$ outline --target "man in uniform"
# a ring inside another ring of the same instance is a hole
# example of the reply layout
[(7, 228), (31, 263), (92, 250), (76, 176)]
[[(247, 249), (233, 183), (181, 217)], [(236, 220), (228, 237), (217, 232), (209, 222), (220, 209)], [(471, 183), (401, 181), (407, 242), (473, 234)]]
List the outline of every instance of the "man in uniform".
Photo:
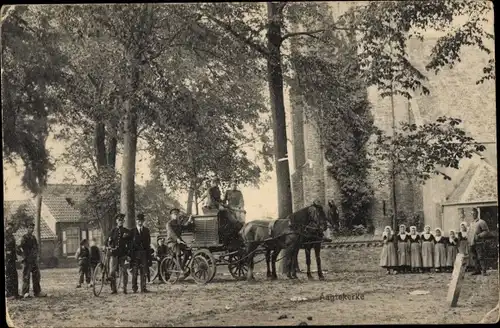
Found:
[(223, 204), (223, 202), (221, 198), (221, 192), (219, 186), (220, 182), (218, 178), (214, 178), (212, 181), (212, 185), (208, 190), (207, 200), (206, 207), (211, 210), (219, 210), (221, 205)]
[(110, 259), (110, 270), (109, 274), (110, 278), (112, 294), (117, 294), (117, 289), (116, 278), (118, 270), (122, 273), (123, 281), (123, 293), (127, 294), (128, 273), (125, 264), (126, 260), (130, 261), (130, 231), (123, 226), (125, 215), (120, 213), (116, 217), (117, 226), (111, 230), (107, 242), (107, 246), (110, 247), (111, 254)]
[(238, 188), (238, 181), (234, 181), (231, 185), (231, 189), (230, 189), (226, 191), (225, 196), (223, 200), (223, 203), (229, 206), (230, 208), (239, 210), (243, 210), (244, 208), (244, 201), (242, 193)]
[(184, 271), (186, 277), (189, 273), (188, 269), (185, 266), (189, 257), (191, 252), (184, 241), (182, 240), (181, 235), (183, 231), (189, 229), (192, 222), (192, 217), (185, 223), (187, 224), (182, 224), (182, 221), (180, 217), (180, 209), (175, 208), (170, 211), (171, 218), (168, 222), (166, 227), (167, 233), (167, 246), (172, 250)]
[(20, 245), (20, 249), (22, 254), (23, 272), (23, 280), (22, 293), (25, 299), (29, 297), (30, 279), (32, 275), (33, 285), (33, 292), (35, 297), (42, 297), (47, 295), (41, 292), (40, 279), (40, 270), (38, 264), (39, 255), (38, 252), (39, 249), (37, 239), (33, 234), (35, 225), (34, 223), (29, 223), (27, 229), (27, 233), (22, 237)]
[(473, 217), (473, 221), (469, 230), (468, 240), (470, 247), (470, 252), (475, 258), (475, 270), (471, 275), (476, 275), (480, 274), (487, 275), (486, 270), (486, 264), (484, 258), (485, 254), (484, 249), (484, 239), (487, 237), (489, 230), (486, 222), (478, 217), (478, 209), (474, 207), (472, 213)]
[(136, 228), (132, 230), (131, 239), (132, 252), (131, 257), (133, 258), (132, 287), (134, 293), (136, 293), (138, 289), (137, 282), (137, 275), (139, 270), (141, 283), (141, 293), (145, 293), (148, 292), (146, 288), (146, 280), (147, 270), (149, 270), (148, 261), (151, 239), (149, 229), (143, 225), (144, 221), (144, 214), (137, 214), (136, 224)]
[(14, 227), (14, 223), (11, 221), (9, 221), (6, 226), (5, 231), (5, 258), (6, 280), (5, 279), (6, 287), (6, 297), (10, 299), (11, 298), (19, 298), (18, 283), (18, 273), (16, 268), (17, 254), (17, 250), (15, 238), (13, 234)]

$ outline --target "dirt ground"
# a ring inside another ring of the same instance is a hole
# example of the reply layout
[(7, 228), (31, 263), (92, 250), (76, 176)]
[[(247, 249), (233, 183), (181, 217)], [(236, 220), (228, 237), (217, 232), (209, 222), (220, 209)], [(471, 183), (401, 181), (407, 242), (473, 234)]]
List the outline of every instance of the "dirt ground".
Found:
[[(451, 277), (449, 273), (387, 275), (377, 265), (378, 249), (371, 255), (362, 255), (354, 251), (324, 250), (322, 254), (326, 280), (318, 282), (317, 275), (311, 282), (301, 273), (299, 281), (290, 282), (282, 277), (277, 281), (267, 281), (262, 273), (256, 274), (257, 282), (252, 284), (242, 281), (236, 281), (225, 275), (217, 275), (213, 282), (203, 286), (195, 284), (191, 279), (175, 284), (149, 284), (150, 294), (133, 294), (129, 283), (129, 294), (111, 295), (109, 287), (105, 287), (100, 297), (94, 297), (90, 289), (75, 289), (77, 269), (51, 269), (42, 271), (42, 288), (49, 296), (45, 298), (8, 301), (7, 306), (9, 314), (16, 327), (80, 327), (201, 326), (297, 325), (302, 322), (313, 325), (388, 324), (478, 323), (489, 310), (493, 309), (499, 300), (498, 271), (490, 271), (488, 277), (466, 275), (458, 307), (451, 309), (446, 305), (447, 287)], [(329, 300), (329, 295), (358, 295), (358, 299)], [(408, 293), (415, 290), (431, 291), (429, 294), (413, 296)], [(489, 322), (497, 322), (499, 313), (490, 317)], [(301, 301), (291, 301), (296, 297), (308, 298)], [(263, 264), (258, 264), (258, 271), (263, 272)], [(306, 269), (302, 258), (301, 268)], [(323, 292), (324, 300), (319, 299)]]

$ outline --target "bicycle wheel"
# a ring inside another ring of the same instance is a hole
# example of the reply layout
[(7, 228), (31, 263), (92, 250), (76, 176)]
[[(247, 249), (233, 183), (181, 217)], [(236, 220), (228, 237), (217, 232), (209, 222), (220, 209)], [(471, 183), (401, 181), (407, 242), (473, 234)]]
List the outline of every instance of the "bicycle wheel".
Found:
[(100, 262), (96, 267), (94, 271), (93, 282), (93, 292), (96, 297), (99, 296), (106, 282), (106, 273), (104, 269), (104, 265)]
[(160, 265), (160, 274), (163, 280), (163, 281), (168, 282), (172, 284), (175, 284), (180, 278), (183, 273), (180, 266), (179, 262), (175, 258), (171, 257), (165, 257), (167, 258), (163, 259)]

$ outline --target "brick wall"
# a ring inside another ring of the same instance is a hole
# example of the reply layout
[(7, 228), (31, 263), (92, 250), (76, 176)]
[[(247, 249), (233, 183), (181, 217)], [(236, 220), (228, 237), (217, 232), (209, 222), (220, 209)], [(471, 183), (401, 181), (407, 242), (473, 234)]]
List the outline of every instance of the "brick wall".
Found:
[[(461, 118), (464, 122), (463, 126), (468, 133), (479, 141), (484, 142), (495, 141), (496, 132), (495, 87), (494, 81), (488, 81), (480, 85), (475, 83), (480, 77), (488, 57), (477, 49), (465, 48), (462, 52), (462, 61), (452, 69), (443, 68), (437, 75), (424, 69), (428, 62), (430, 52), (437, 39), (427, 38), (424, 43), (414, 39), (408, 42), (409, 60), (429, 78), (427, 85), (432, 93), (427, 96), (417, 95), (410, 101), (398, 96), (394, 96), (395, 120), (420, 124), (434, 120), (439, 116), (445, 115)], [(300, 174), (294, 174), (294, 206), (301, 206), (317, 197), (326, 201), (332, 198), (339, 206), (340, 202), (338, 188), (335, 181), (326, 171), (328, 164), (320, 147), (320, 139), (312, 123), (304, 121), (301, 110), (292, 101), (292, 119), (293, 123), (294, 157), (297, 169), (307, 158), (314, 162), (313, 168), (305, 167)], [(440, 177), (433, 178), (424, 185), (402, 180), (397, 182), (396, 189), (398, 209), (411, 213), (424, 213), (425, 223), (434, 226), (440, 225), (442, 218), (440, 207), (445, 198), (457, 185), (469, 164), (469, 160), (463, 160), (460, 170), (443, 170), (452, 177), (452, 181), (445, 181)], [(392, 210), (390, 179), (388, 173), (388, 163), (378, 163), (379, 171), (372, 170), (368, 179), (374, 191), (374, 198), (370, 214), (375, 230), (375, 234), (381, 234), (383, 227), (392, 224), (389, 215)], [(367, 90), (376, 126), (388, 133), (392, 132), (392, 111), (390, 98), (381, 99), (376, 89), (372, 87)], [(355, 1), (331, 2), (333, 18), (337, 17), (350, 7), (359, 3)]]
[(323, 150), (321, 146), (321, 141), (319, 132), (314, 122), (305, 119), (304, 126), (304, 133), (305, 153), (306, 163), (312, 160), (312, 166), (307, 165), (303, 168), (304, 192), (304, 199), (305, 205), (310, 204), (317, 198), (324, 199), (325, 191), (324, 177)]

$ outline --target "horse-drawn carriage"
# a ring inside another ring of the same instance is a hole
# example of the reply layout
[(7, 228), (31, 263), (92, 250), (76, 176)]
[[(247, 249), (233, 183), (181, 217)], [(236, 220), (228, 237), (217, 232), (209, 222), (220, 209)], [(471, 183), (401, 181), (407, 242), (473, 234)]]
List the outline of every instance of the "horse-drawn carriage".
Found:
[[(216, 212), (211, 214), (199, 215), (193, 216), (193, 228), (189, 231), (182, 234), (182, 238), (190, 249), (192, 254), (185, 265), (189, 268), (189, 274), (197, 283), (202, 284), (210, 282), (216, 274), (218, 266), (227, 266), (230, 273), (233, 277), (239, 280), (244, 279), (248, 269), (247, 265), (243, 259), (245, 252), (243, 245), (235, 240), (228, 242), (225, 233), (228, 230), (227, 223), (221, 221)], [(184, 278), (185, 272), (176, 258), (175, 255), (169, 252), (159, 265), (159, 276), (165, 281), (172, 283)]]
[[(193, 277), (196, 283), (203, 284), (210, 282), (216, 274), (218, 266), (227, 266), (230, 273), (236, 280), (253, 279), (253, 273), (254, 257), (258, 254), (266, 253), (267, 274), (268, 278), (276, 278), (276, 270), (275, 266), (280, 250), (286, 248), (290, 241), (295, 242), (293, 249), (298, 252), (297, 246), (304, 244), (316, 245), (315, 249), (317, 258), (318, 274), (322, 276), (319, 258), (322, 231), (326, 230), (326, 221), (332, 222), (331, 208), (326, 216), (322, 207), (315, 203), (293, 213), (286, 218), (274, 220), (254, 220), (244, 225), (233, 210), (225, 209), (214, 213), (192, 216), (193, 224), (191, 230), (183, 233), (182, 238), (186, 243), (191, 252), (190, 258), (185, 262), (189, 271), (182, 267), (177, 258), (170, 250), (159, 264), (157, 274), (152, 269), (151, 282), (157, 277), (166, 282), (174, 283), (189, 276)], [(104, 261), (96, 269), (94, 276), (94, 292), (97, 297), (100, 293), (103, 285), (108, 282), (108, 252)], [(289, 263), (290, 271), (287, 276), (296, 279), (294, 263)], [(296, 255), (290, 258), (296, 262)], [(308, 260), (308, 276), (310, 271)]]

